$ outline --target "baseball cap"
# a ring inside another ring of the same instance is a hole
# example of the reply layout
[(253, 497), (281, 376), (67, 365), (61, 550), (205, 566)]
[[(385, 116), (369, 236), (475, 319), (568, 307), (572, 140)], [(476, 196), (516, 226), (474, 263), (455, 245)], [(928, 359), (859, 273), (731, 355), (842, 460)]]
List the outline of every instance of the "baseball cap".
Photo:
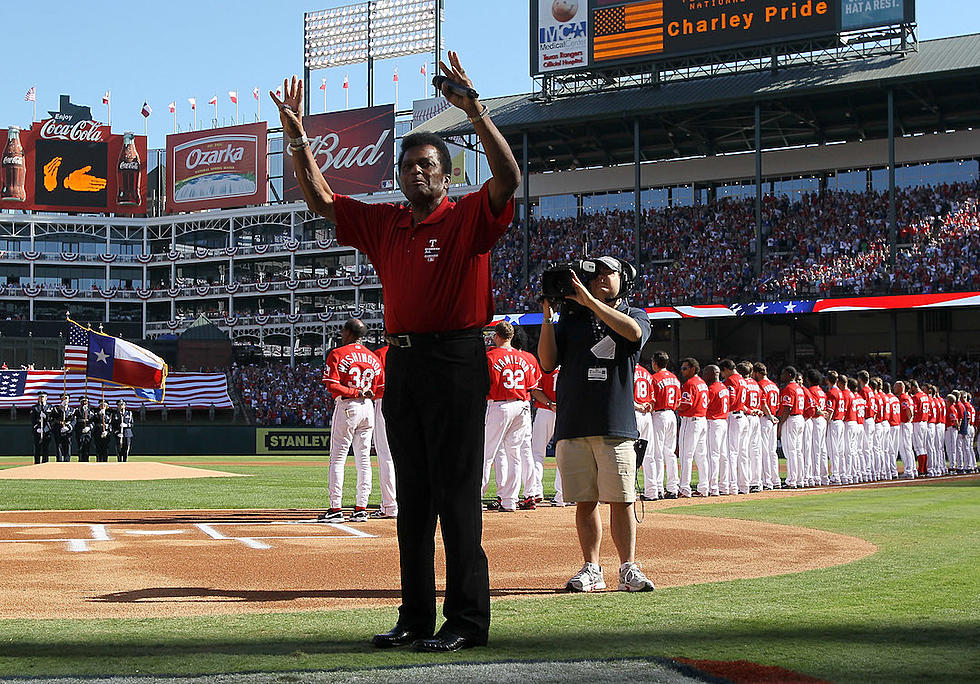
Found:
[(619, 260), (611, 256), (603, 256), (595, 259), (596, 263), (601, 263), (612, 271), (615, 272), (622, 272), (622, 265)]

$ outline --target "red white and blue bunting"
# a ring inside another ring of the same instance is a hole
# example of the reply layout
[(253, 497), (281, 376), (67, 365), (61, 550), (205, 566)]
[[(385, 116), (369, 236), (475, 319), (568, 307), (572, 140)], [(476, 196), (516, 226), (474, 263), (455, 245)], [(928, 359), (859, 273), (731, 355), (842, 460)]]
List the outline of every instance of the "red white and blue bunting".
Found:
[(112, 263), (116, 261), (118, 255), (114, 254), (100, 254), (99, 259), (105, 263)]

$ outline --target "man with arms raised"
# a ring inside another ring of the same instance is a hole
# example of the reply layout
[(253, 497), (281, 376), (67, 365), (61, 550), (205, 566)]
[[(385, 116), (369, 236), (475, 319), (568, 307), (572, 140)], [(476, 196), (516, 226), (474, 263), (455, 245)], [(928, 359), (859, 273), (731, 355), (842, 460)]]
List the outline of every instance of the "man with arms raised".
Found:
[[(444, 86), (446, 100), (465, 112), (483, 144), (492, 175), (480, 190), (453, 203), (448, 197), (452, 166), (447, 146), (437, 135), (416, 134), (403, 137), (397, 168), (399, 184), (409, 205), (367, 204), (333, 193), (314, 161), (299, 113), (303, 97), (303, 82), (295, 77), (284, 85), (284, 101), (269, 93), (277, 104), (299, 183), (310, 209), (336, 223), (338, 243), (366, 252), (382, 281), (388, 342), (384, 412), (396, 476), (402, 602), (396, 627), (372, 640), (378, 648), (413, 644), (418, 650), (444, 652), (487, 644), (490, 615), (488, 567), (482, 544), (481, 484), (485, 405), (489, 382), (482, 328), (492, 320), (489, 251), (506, 231), (513, 217), (513, 195), (520, 182), (520, 170), (505, 140), (487, 116), (487, 109), (475, 98), (458, 95)], [(447, 567), (446, 596), (443, 611), (447, 621), (435, 636), (436, 609), (434, 530), (438, 519), (441, 524)], [(446, 77), (472, 88), (455, 52), (449, 52), (450, 65), (440, 64)]]

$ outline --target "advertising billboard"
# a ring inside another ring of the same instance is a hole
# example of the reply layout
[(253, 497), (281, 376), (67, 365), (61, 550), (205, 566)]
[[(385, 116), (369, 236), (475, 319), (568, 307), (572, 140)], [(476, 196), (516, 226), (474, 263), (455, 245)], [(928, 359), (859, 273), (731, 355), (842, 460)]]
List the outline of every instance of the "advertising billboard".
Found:
[(841, 27), (842, 31), (848, 31), (900, 23), (911, 23), (915, 21), (915, 15), (914, 0), (841, 0)]
[[(534, 75), (565, 71), (572, 72), (590, 68), (705, 54), (746, 47), (833, 36), (842, 31), (914, 21), (914, 0), (531, 0), (531, 70)], [(576, 53), (583, 40), (587, 40), (587, 52), (580, 62)]]
[(301, 453), (328, 453), (330, 449), (330, 430), (318, 428), (261, 428), (256, 428), (256, 454), (263, 455)]
[(167, 136), (166, 161), (167, 176), (166, 189), (166, 206), (169, 213), (206, 209), (238, 207), (254, 204), (264, 204), (267, 200), (267, 122), (249, 124), (176, 134)]
[[(538, 4), (532, 2), (531, 27), (532, 31), (531, 70), (535, 74), (588, 67), (589, 13), (588, 0), (539, 0)], [(537, 4), (536, 12), (533, 8)]]
[(0, 184), (0, 208), (49, 211), (106, 212), (120, 214), (146, 214), (146, 171), (147, 145), (145, 136), (112, 134), (110, 127), (93, 120), (88, 107), (70, 104), (68, 96), (61, 96), (61, 110), (49, 113), (51, 117), (24, 129), (13, 127), (0, 130), (0, 142), (2, 178)]
[[(332, 190), (337, 193), (351, 195), (393, 189), (394, 141), (394, 105), (387, 105), (327, 113), (303, 117), (303, 123), (313, 156)], [(303, 195), (296, 179), (288, 146), (284, 144), (283, 177), (284, 200), (291, 201), (303, 200)]]

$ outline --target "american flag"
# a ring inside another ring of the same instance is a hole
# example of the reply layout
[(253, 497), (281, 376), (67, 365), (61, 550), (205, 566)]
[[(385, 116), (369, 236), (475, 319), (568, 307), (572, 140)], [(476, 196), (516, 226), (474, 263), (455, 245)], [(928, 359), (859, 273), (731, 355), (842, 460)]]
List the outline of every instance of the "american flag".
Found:
[(609, 60), (654, 53), (663, 51), (664, 39), (664, 25), (663, 0), (648, 2), (636, 2), (620, 7), (597, 9), (593, 15), (594, 27), (593, 56), (595, 60)]
[(0, 408), (13, 406), (28, 407), (36, 403), (38, 391), (44, 390), (51, 396), (59, 396), (64, 388), (71, 398), (71, 405), (76, 407), (82, 394), (86, 394), (93, 406), (103, 397), (113, 406), (118, 399), (122, 399), (132, 408), (146, 403), (148, 410), (165, 406), (169, 409), (175, 409), (188, 407), (207, 408), (214, 404), (215, 408), (225, 409), (234, 407), (228, 392), (226, 375), (219, 373), (188, 373), (176, 372), (168, 375), (165, 395), (162, 403), (152, 403), (147, 391), (88, 381), (86, 392), (86, 379), (84, 373), (66, 373), (55, 370), (9, 370), (0, 372)]
[(69, 320), (65, 349), (64, 352), (64, 368), (87, 371), (87, 366), (89, 339), (89, 331), (83, 327)]
[(36, 86), (31, 86), (25, 95), (25, 101), (36, 102)]

